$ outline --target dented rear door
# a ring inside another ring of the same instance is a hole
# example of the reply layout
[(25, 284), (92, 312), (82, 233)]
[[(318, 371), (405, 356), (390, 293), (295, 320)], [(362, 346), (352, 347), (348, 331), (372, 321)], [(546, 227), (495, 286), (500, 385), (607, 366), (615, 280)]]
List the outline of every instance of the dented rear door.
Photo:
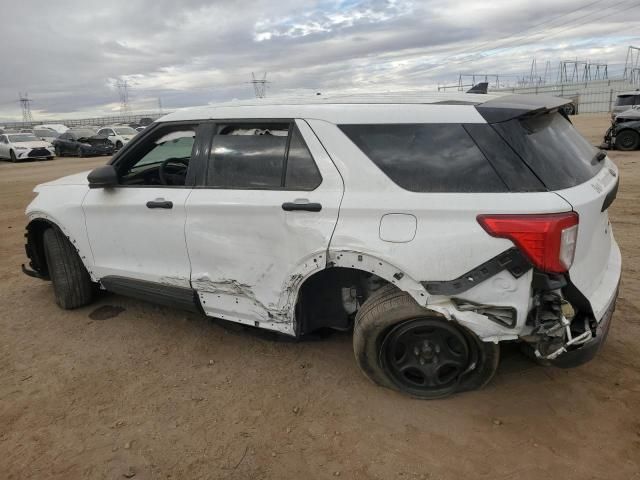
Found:
[[(326, 252), (337, 221), (343, 186), (340, 174), (305, 121), (298, 120), (283, 126), (282, 121), (253, 121), (247, 122), (226, 122), (217, 124), (203, 186), (193, 191), (187, 202), (186, 239), (192, 267), (191, 282), (199, 297), (205, 313), (219, 318), (293, 334), (295, 330), (293, 319), (297, 290), (303, 278), (326, 266)], [(276, 172), (284, 149), (285, 154), (281, 181)], [(282, 136), (283, 127), (288, 129), (288, 135)]]

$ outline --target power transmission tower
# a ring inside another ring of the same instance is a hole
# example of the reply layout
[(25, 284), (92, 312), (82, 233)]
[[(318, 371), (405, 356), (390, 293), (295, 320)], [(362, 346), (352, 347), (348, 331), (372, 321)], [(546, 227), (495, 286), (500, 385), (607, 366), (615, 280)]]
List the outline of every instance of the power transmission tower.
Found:
[(28, 98), (28, 93), (25, 92), (24, 95), (21, 93), (19, 93), (19, 101), (21, 105), (23, 122), (28, 123), (33, 122), (32, 114), (31, 111), (30, 104), (32, 100)]
[(161, 97), (158, 97), (158, 112), (161, 116), (163, 112)]
[(121, 114), (125, 114), (129, 113), (129, 101), (128, 88), (128, 84), (127, 79), (123, 81), (118, 81), (117, 84), (120, 100), (120, 108)]
[(638, 47), (629, 46), (628, 49), (625, 65), (625, 68), (623, 78), (631, 83), (636, 84), (636, 85), (640, 84), (640, 48)]
[(253, 79), (249, 82), (253, 85), (256, 98), (262, 98), (266, 97), (266, 84), (269, 83), (266, 79), (267, 77), (267, 72), (264, 72), (261, 78), (257, 78), (253, 71), (251, 75)]

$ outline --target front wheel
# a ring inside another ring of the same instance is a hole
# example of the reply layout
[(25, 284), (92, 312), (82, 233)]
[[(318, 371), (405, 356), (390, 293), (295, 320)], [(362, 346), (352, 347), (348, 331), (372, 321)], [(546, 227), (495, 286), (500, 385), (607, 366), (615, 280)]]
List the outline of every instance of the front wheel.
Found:
[(624, 130), (616, 135), (615, 145), (617, 150), (626, 151), (630, 151), (638, 149), (640, 146), (640, 133), (632, 130)]
[(89, 274), (75, 249), (64, 234), (58, 228), (48, 228), (43, 235), (44, 249), (48, 272), (53, 285), (56, 302), (62, 309), (74, 309), (88, 304), (93, 300), (94, 289)]
[(78, 146), (75, 153), (76, 153), (76, 156), (80, 158), (83, 154), (82, 149), (80, 146)]
[(123, 146), (122, 142), (118, 141), (117, 141), (115, 145), (115, 149), (118, 150), (120, 150)]
[(448, 320), (419, 306), (409, 295), (391, 284), (380, 289), (366, 301), (356, 315), (353, 340), (356, 359), (363, 372), (375, 383), (423, 399), (443, 398), (457, 392), (479, 388), (488, 383), (495, 373), (499, 360), (499, 348), (497, 344), (482, 342), (470, 331), (453, 321)]
[(55, 146), (54, 149), (55, 156), (61, 157), (62, 156), (62, 152), (60, 147), (59, 146)]
[(10, 152), (10, 158), (11, 162), (15, 163), (17, 162), (17, 158), (15, 153), (12, 149)]

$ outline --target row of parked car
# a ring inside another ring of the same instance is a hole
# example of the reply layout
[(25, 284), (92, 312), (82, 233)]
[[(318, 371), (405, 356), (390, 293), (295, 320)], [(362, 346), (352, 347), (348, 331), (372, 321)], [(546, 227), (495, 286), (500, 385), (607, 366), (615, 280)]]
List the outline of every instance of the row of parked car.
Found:
[(0, 127), (0, 159), (5, 159), (14, 162), (27, 159), (50, 160), (57, 156), (73, 155), (79, 157), (93, 155), (111, 155), (126, 144), (145, 127), (141, 126), (136, 128), (126, 125), (115, 125), (99, 127), (83, 127), (69, 128), (60, 124), (39, 125), (31, 129), (22, 129), (18, 131), (5, 130)]

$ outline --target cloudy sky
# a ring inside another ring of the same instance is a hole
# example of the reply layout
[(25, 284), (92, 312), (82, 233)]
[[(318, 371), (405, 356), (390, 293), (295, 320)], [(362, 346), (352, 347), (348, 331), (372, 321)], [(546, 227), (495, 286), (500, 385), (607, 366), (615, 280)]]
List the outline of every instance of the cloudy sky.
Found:
[(132, 111), (157, 110), (159, 97), (165, 110), (238, 98), (252, 98), (251, 72), (268, 72), (268, 96), (317, 92), (374, 91), (427, 88), (456, 81), (459, 73), (500, 73), (502, 82), (514, 83), (529, 70), (535, 55), (539, 75), (544, 72), (546, 61), (552, 62), (549, 77), (556, 78), (560, 59), (582, 59), (609, 63), (609, 77), (621, 76), (628, 45), (640, 46), (640, 0), (447, 0), (284, 0), (272, 1), (163, 0), (53, 1), (24, 0), (3, 3), (0, 42), (2, 49), (0, 92), (0, 119), (21, 119), (18, 92), (29, 92), (34, 119), (68, 118), (119, 113), (120, 105), (117, 83), (127, 80)]

